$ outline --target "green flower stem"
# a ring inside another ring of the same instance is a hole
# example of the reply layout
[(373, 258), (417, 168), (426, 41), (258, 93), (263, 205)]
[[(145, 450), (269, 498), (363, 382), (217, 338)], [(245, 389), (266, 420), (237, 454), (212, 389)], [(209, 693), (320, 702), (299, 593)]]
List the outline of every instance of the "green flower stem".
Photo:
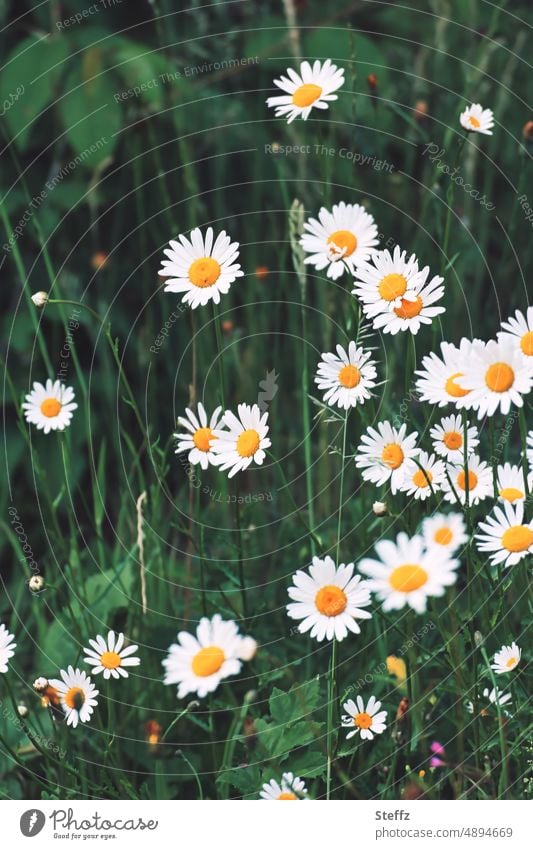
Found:
[(331, 782), (332, 766), (334, 755), (334, 749), (335, 731), (333, 725), (333, 711), (336, 704), (335, 682), (336, 676), (336, 653), (337, 641), (335, 636), (332, 641), (331, 658), (328, 676), (327, 699), (327, 756), (326, 779), (326, 799), (329, 800), (331, 796)]
[(527, 471), (528, 467), (527, 458), (527, 424), (523, 405), (519, 410), (519, 422), (521, 437), (522, 468), (524, 481), (525, 494), (527, 499), (529, 495), (528, 475)]
[(303, 518), (301, 510), (297, 505), (293, 497), (281, 464), (277, 458), (269, 451), (267, 451), (267, 456), (271, 459), (278, 469), (283, 485), (280, 490), (282, 489), (286, 491), (293, 508), (296, 516), (300, 521), (306, 531), (318, 547), (320, 549), (322, 545), (322, 541), (317, 535), (315, 531), (312, 531)]
[[(450, 179), (446, 194), (447, 209), (444, 230), (442, 249), (441, 276), (444, 274), (448, 263), (448, 248), (450, 232), (451, 220), (455, 190), (455, 185), (454, 181)], [(466, 130), (459, 141), (452, 173), (453, 173), (458, 166), (467, 136)]]
[(238, 481), (235, 479), (235, 492), (236, 496), (235, 505), (235, 525), (237, 536), (237, 543), (238, 565), (240, 590), (242, 607), (242, 617), (244, 621), (247, 617), (246, 589), (244, 572), (243, 551), (243, 544), (241, 522), (239, 496), (239, 488)]
[[(498, 730), (502, 770), (498, 787), (498, 798), (505, 798), (507, 794), (507, 790), (509, 786), (509, 757), (504, 732), (504, 721), (498, 695), (499, 691), (491, 664), (485, 648), (481, 645), (480, 650), (494, 689), (496, 699), (495, 704), (498, 720)], [(474, 710), (476, 710), (476, 705), (474, 702)]]
[(213, 310), (218, 358), (219, 378), (219, 386), (220, 402), (225, 412), (226, 407), (226, 397), (225, 378), (223, 362), (223, 348), (221, 331), (220, 314), (218, 305), (213, 302)]

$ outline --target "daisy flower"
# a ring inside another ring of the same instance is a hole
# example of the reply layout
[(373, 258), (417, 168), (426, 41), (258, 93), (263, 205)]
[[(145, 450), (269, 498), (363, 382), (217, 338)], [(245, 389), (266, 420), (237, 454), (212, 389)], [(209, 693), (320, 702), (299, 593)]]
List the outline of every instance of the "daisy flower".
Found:
[[(482, 695), (492, 704), (497, 704), (501, 707), (510, 703), (512, 699), (512, 695), (508, 693), (507, 694), (503, 693), (497, 688), (492, 688), (489, 692), (489, 688), (484, 688)], [(465, 705), (469, 713), (473, 713), (474, 709), (473, 703), (470, 701)], [(486, 710), (481, 710), (481, 714), (486, 714)]]
[(367, 583), (370, 590), (374, 592), (383, 603), (384, 612), (403, 608), (406, 604), (418, 613), (425, 613), (428, 597), (443, 596), (446, 587), (455, 583), (457, 575), (455, 571), (459, 566), (459, 561), (451, 557), (446, 549), (440, 550), (434, 547), (426, 549), (422, 536), (409, 537), (403, 532), (397, 535), (396, 543), (382, 540), (375, 544), (375, 548), (380, 560), (364, 558), (358, 566), (360, 572), (370, 578)]
[(469, 131), (488, 135), (492, 135), (492, 129), (494, 125), (493, 111), (487, 108), (484, 110), (480, 104), (474, 103), (471, 106), (466, 108), (459, 116), (460, 123), (463, 128)]
[(416, 381), (416, 388), (419, 394), (419, 400), (442, 406), (451, 403), (460, 408), (469, 406), (469, 390), (464, 388), (458, 381), (463, 378), (463, 365), (474, 347), (484, 347), (484, 343), (479, 340), (472, 341), (463, 338), (460, 343), (459, 348), (449, 342), (441, 342), (441, 358), (434, 351), (422, 358), (422, 369), (414, 372), (421, 377)]
[(371, 613), (363, 609), (371, 603), (370, 594), (365, 584), (358, 575), (354, 576), (354, 563), (341, 564), (337, 567), (329, 555), (322, 559), (314, 557), (308, 573), (298, 570), (293, 576), (294, 585), (288, 589), (288, 593), (293, 602), (286, 607), (289, 618), (302, 620), (297, 628), (302, 633), (310, 632), (310, 636), (316, 638), (319, 642), (325, 639), (342, 641), (350, 631), (359, 635), (360, 629), (357, 619), (371, 619)]
[(498, 334), (498, 341), (509, 341), (519, 347), (520, 351), (527, 357), (533, 357), (533, 305), (527, 308), (526, 316), (517, 309), (515, 313), (515, 317), (510, 317), (506, 322), (502, 322), (502, 330)]
[(303, 225), (306, 232), (301, 236), (300, 244), (303, 250), (310, 255), (304, 259), (305, 264), (311, 264), (319, 271), (327, 268), (327, 276), (335, 281), (346, 271), (354, 275), (357, 263), (367, 259), (372, 255), (374, 246), (378, 244), (378, 231), (373, 217), (361, 205), (341, 203), (333, 205), (331, 212), (324, 207), (319, 210), (318, 219), (311, 218)]
[(318, 59), (312, 65), (307, 61), (301, 62), (299, 74), (291, 68), (287, 68), (287, 75), (274, 80), (274, 84), (287, 94), (270, 97), (265, 101), (269, 108), (275, 108), (276, 117), (287, 117), (289, 125), (297, 116), (306, 121), (313, 108), (324, 110), (328, 108), (328, 103), (337, 100), (338, 96), (334, 94), (344, 83), (344, 70), (339, 68), (328, 59), (322, 64)]
[(446, 476), (442, 483), (442, 489), (445, 493), (445, 499), (450, 502), (457, 503), (457, 497), (462, 505), (466, 503), (466, 488), (468, 480), (469, 498), (470, 505), (475, 505), (493, 494), (493, 481), (491, 468), (476, 455), (472, 454), (468, 459), (468, 479), (467, 479), (463, 465), (457, 465), (449, 466), (447, 470), (453, 489)]
[[(451, 415), (442, 418), (440, 423), (432, 427), (430, 431), (430, 436), (433, 442), (433, 448), (438, 455), (444, 457), (449, 463), (462, 463), (464, 452), (464, 431), (461, 416), (457, 415)], [(471, 426), (467, 425), (467, 451), (469, 455), (479, 445), (478, 430), (475, 426)]]
[(178, 643), (170, 645), (167, 657), (161, 662), (166, 669), (164, 684), (178, 684), (177, 697), (183, 698), (193, 691), (201, 698), (216, 690), (221, 681), (229, 676), (239, 674), (242, 665), (241, 660), (243, 653), (246, 649), (236, 623), (232, 620), (224, 621), (219, 614), (215, 614), (211, 620), (204, 616), (200, 621), (194, 636), (185, 631), (179, 632), (177, 636)]
[(171, 240), (168, 248), (163, 251), (169, 260), (162, 260), (162, 267), (158, 272), (160, 276), (172, 278), (165, 284), (165, 291), (185, 293), (182, 302), (190, 304), (192, 310), (212, 299), (215, 304), (219, 303), (222, 295), (228, 292), (231, 284), (244, 273), (236, 262), (239, 256), (239, 243), (231, 241), (230, 237), (223, 230), (214, 241), (214, 232), (212, 227), (208, 227), (204, 238), (199, 228), (192, 230), (189, 239), (179, 234), (179, 242)]
[(495, 672), (497, 674), (502, 674), (513, 670), (519, 663), (521, 656), (521, 650), (514, 641), (510, 646), (502, 646), (500, 650), (495, 653), (491, 667)]
[(521, 408), (523, 404), (522, 395), (530, 392), (533, 386), (533, 358), (525, 358), (512, 342), (491, 340), (482, 348), (477, 347), (472, 349), (470, 357), (465, 361), (462, 368), (463, 374), (459, 383), (466, 389), (471, 390), (470, 405), (477, 410), (479, 420), (487, 415), (491, 416), (499, 409), (503, 415), (508, 414), (512, 403)]
[(372, 352), (366, 351), (361, 347), (357, 347), (355, 341), (350, 341), (347, 352), (340, 344), (336, 346), (337, 354), (323, 352), (321, 361), (318, 365), (315, 381), (319, 389), (326, 390), (322, 400), (330, 406), (336, 406), (346, 410), (364, 402), (371, 397), (371, 389), (375, 387), (376, 369), (374, 361), (370, 359)]
[(14, 650), (17, 644), (13, 642), (14, 636), (9, 632), (4, 624), (0, 624), (0, 673), (6, 673), (8, 670), (8, 662), (15, 654)]
[(253, 461), (261, 466), (266, 455), (265, 450), (271, 445), (271, 441), (267, 436), (269, 429), (267, 425), (268, 411), (262, 414), (258, 405), (239, 404), (238, 409), (238, 417), (228, 410), (223, 414), (222, 423), (229, 430), (214, 429), (213, 434), (215, 441), (212, 446), (212, 451), (216, 454), (215, 462), (222, 471), (230, 469), (228, 478), (232, 478), (235, 474), (248, 468)]
[(462, 514), (456, 513), (445, 514), (435, 514), (434, 516), (426, 518), (422, 523), (422, 534), (425, 544), (428, 549), (433, 546), (444, 549), (451, 553), (455, 551), (468, 541), (468, 537), (464, 520)]
[(95, 688), (90, 677), (84, 672), (69, 666), (67, 670), (60, 670), (61, 679), (51, 679), (48, 684), (57, 691), (66, 719), (67, 724), (75, 728), (80, 720), (84, 723), (89, 721), (97, 702), (96, 696), (100, 693)]
[[(384, 333), (395, 335), (399, 332), (408, 330), (415, 336), (423, 324), (431, 324), (432, 319), (438, 315), (445, 312), (445, 308), (441, 306), (433, 306), (444, 295), (443, 278), (435, 276), (430, 282), (415, 291), (415, 299), (406, 296), (402, 298), (399, 305), (382, 312), (373, 319), (373, 328), (382, 329)], [(426, 268), (423, 273), (427, 276), (430, 268)]]
[(308, 792), (302, 779), (294, 776), (292, 772), (282, 773), (281, 783), (279, 783), (273, 779), (269, 782), (263, 784), (260, 794), (261, 799), (266, 800), (301, 800), (306, 797)]
[(506, 567), (512, 566), (516, 564), (529, 554), (533, 554), (533, 520), (528, 523), (524, 523), (524, 507), (522, 502), (517, 502), (515, 507), (508, 502), (504, 502), (503, 507), (496, 506), (485, 522), (479, 522), (479, 527), (484, 533), (475, 535), (478, 551), (491, 552), (490, 559), (493, 566), (502, 563)]
[(203, 404), (198, 402), (196, 416), (191, 409), (186, 408), (186, 417), (179, 417), (178, 422), (185, 431), (173, 434), (178, 441), (175, 453), (181, 453), (188, 451), (188, 462), (194, 465), (199, 463), (204, 470), (211, 464), (215, 464), (215, 456), (211, 446), (214, 439), (213, 430), (219, 427), (222, 409), (220, 406), (215, 409), (209, 421)]
[(47, 434), (51, 431), (64, 430), (70, 423), (73, 411), (77, 408), (77, 404), (73, 403), (74, 391), (71, 387), (67, 387), (58, 380), (54, 381), (48, 378), (44, 386), (38, 382), (34, 382), (32, 391), (27, 395), (22, 407), (26, 420)]
[(120, 633), (116, 636), (114, 630), (109, 630), (106, 640), (99, 634), (95, 640), (89, 639), (90, 649), (84, 649), (85, 654), (84, 661), (89, 665), (93, 667), (92, 671), (95, 675), (103, 672), (104, 679), (114, 678), (129, 677), (124, 667), (140, 665), (140, 658), (131, 656), (138, 650), (138, 645), (130, 645), (124, 649), (124, 634)]
[(393, 428), (389, 421), (379, 422), (376, 429), (370, 426), (362, 437), (355, 459), (356, 467), (363, 469), (362, 476), (364, 480), (371, 481), (377, 485), (382, 485), (390, 481), (390, 487), (393, 494), (397, 491), (403, 482), (406, 461), (418, 455), (419, 451), (416, 445), (418, 435), (415, 431), (406, 437), (407, 424), (403, 423), (399, 429)]
[(408, 460), (404, 465), (404, 479), (399, 489), (409, 495), (413, 495), (416, 500), (424, 500), (440, 489), (445, 476), (445, 466), (443, 462), (436, 459), (434, 455), (429, 455), (427, 452), (421, 451), (415, 460)]
[(391, 311), (396, 308), (401, 308), (403, 303), (408, 301), (415, 307), (417, 300), (417, 294), (427, 276), (429, 268), (419, 271), (416, 255), (412, 254), (408, 260), (405, 252), (396, 246), (392, 255), (389, 250), (374, 251), (369, 261), (359, 262), (355, 272), (356, 282), (352, 294), (356, 295), (362, 304), (366, 316), (371, 319), (382, 313)]
[[(524, 476), (522, 468), (508, 463), (497, 466), (497, 487), (499, 500), (506, 501), (513, 503), (517, 501), (523, 501), (526, 497)], [(528, 476), (531, 488), (532, 476)]]
[(382, 702), (376, 700), (373, 695), (369, 698), (366, 708), (363, 699), (360, 695), (356, 697), (356, 703), (351, 699), (344, 703), (343, 707), (346, 712), (341, 718), (341, 723), (344, 728), (352, 728), (346, 736), (348, 740), (359, 732), (362, 740), (372, 740), (375, 734), (381, 734), (386, 728), (385, 720), (387, 716), (387, 711), (380, 711)]

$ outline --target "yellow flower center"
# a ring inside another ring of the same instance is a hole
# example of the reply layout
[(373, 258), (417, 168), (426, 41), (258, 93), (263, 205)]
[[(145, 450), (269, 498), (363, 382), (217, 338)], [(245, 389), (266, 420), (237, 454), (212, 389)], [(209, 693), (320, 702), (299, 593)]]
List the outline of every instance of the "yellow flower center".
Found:
[(350, 364), (344, 366), (340, 371), (338, 375), (339, 383), (343, 386), (350, 389), (356, 387), (359, 383), (361, 379), (361, 375), (359, 369), (355, 366)]
[(100, 662), (103, 667), (107, 669), (114, 669), (120, 666), (122, 662), (119, 654), (113, 651), (107, 651), (102, 654), (100, 658)]
[(516, 488), (510, 487), (499, 490), (499, 496), (505, 500), (511, 503), (518, 500), (523, 499), (525, 496), (524, 492)]
[(41, 403), (40, 408), (43, 415), (50, 418), (57, 416), (61, 410), (62, 406), (60, 402), (55, 398), (47, 398)]
[(450, 395), (457, 398), (466, 396), (470, 390), (465, 390), (456, 382), (457, 378), (464, 377), (463, 373), (455, 373), (449, 377), (445, 384), (445, 391)]
[(74, 709), (79, 711), (83, 705), (86, 699), (85, 693), (82, 688), (76, 687), (71, 687), (67, 692), (64, 698), (66, 704), (69, 708)]
[(515, 377), (513, 369), (507, 363), (499, 362), (491, 365), (487, 370), (485, 377), (485, 381), (488, 388), (492, 391), (499, 393), (505, 392), (513, 385)]
[(317, 593), (315, 599), (315, 604), (319, 612), (324, 615), (330, 617), (336, 616), (343, 612), (347, 605), (347, 598), (343, 590), (336, 586), (328, 585), (321, 588)]
[(363, 712), (356, 715), (353, 720), (354, 724), (359, 728), (366, 729), (370, 728), (372, 724), (372, 718), (367, 712)]
[(510, 669), (514, 667), (518, 662), (518, 658), (514, 657), (512, 657), (508, 659), (506, 663), (506, 667)]
[(378, 291), (381, 298), (387, 301), (392, 301), (405, 294), (407, 287), (407, 280), (403, 275), (395, 273), (391, 273), (382, 278), (378, 286)]
[(418, 469), (412, 477), (412, 480), (415, 486), (419, 488), (423, 488), (429, 486), (429, 485), (433, 479), (432, 473), (428, 470)]
[(216, 260), (211, 257), (204, 257), (195, 260), (190, 266), (188, 272), (191, 283), (197, 287), (204, 288), (212, 286), (219, 278), (221, 270), (220, 264)]
[(251, 457), (256, 453), (260, 445), (260, 437), (258, 433), (255, 429), (249, 429), (241, 433), (237, 440), (237, 444), (236, 448), (238, 453), (241, 457)]
[(443, 437), (443, 441), (446, 447), (451, 450), (456, 450), (462, 446), (463, 439), (461, 434), (456, 431), (450, 431), (445, 433)]
[[(478, 477), (474, 472), (469, 470), (468, 475), (468, 488), (470, 492), (475, 489), (478, 483)], [(456, 480), (457, 486), (464, 491), (466, 490), (466, 477), (463, 469), (459, 473)]]
[(449, 528), (444, 526), (436, 531), (434, 535), (434, 541), (438, 544), (446, 546), (450, 544), (452, 540), (453, 536), (452, 532)]
[(394, 470), (400, 467), (404, 459), (404, 453), (401, 447), (395, 443), (388, 443), (383, 449), (381, 457), (382, 461), (390, 468)]
[(351, 255), (357, 249), (357, 238), (352, 232), (345, 230), (339, 230), (330, 235), (327, 241), (327, 243), (332, 245), (340, 251), (343, 251), (343, 256), (346, 257)]
[(200, 677), (206, 677), (218, 672), (225, 660), (225, 656), (223, 650), (218, 647), (213, 645), (201, 649), (192, 659), (192, 670), (194, 674)]
[(298, 107), (306, 107), (312, 105), (317, 100), (318, 100), (322, 93), (322, 88), (316, 84), (310, 83), (306, 83), (301, 86), (293, 93), (292, 98), (293, 104)]
[(202, 427), (197, 430), (193, 435), (193, 442), (196, 448), (204, 452), (208, 452), (210, 449), (210, 442), (212, 439), (216, 439), (216, 437), (213, 437), (211, 428), (207, 427)]
[(480, 126), (480, 121), (475, 117), (471, 115), (468, 119), (472, 127), (479, 128)]
[(277, 800), (297, 800), (297, 798), (295, 794), (289, 791), (283, 791), (277, 798)]
[(399, 592), (409, 593), (415, 591), (424, 585), (428, 579), (428, 573), (419, 564), (404, 564), (394, 569), (389, 576), (389, 582), (393, 589)]
[(502, 545), (510, 552), (514, 553), (527, 551), (533, 544), (533, 532), (527, 525), (517, 525), (509, 528), (505, 531), (502, 537)]
[(529, 331), (521, 337), (520, 345), (522, 352), (527, 356), (533, 356), (533, 331)]
[(416, 299), (417, 300), (413, 301), (402, 299), (400, 307), (394, 308), (395, 313), (399, 318), (408, 319), (418, 316), (423, 308), (423, 301), (418, 295)]

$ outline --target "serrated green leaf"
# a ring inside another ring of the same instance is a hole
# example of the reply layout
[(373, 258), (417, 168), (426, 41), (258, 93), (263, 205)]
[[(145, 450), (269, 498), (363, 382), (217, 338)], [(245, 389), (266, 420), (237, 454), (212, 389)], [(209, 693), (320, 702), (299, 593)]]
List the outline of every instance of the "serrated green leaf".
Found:
[(289, 724), (311, 714), (318, 704), (320, 693), (320, 683), (317, 678), (302, 684), (296, 684), (286, 693), (274, 687), (269, 700), (269, 707), (272, 718), (279, 724)]

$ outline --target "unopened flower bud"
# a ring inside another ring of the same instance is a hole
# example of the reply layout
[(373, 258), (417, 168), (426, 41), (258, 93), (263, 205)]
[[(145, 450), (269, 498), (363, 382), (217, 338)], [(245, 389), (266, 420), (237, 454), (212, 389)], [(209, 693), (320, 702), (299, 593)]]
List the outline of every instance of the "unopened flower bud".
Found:
[(376, 73), (372, 73), (367, 76), (367, 83), (370, 89), (373, 90), (377, 89), (378, 85), (378, 79)]
[(428, 106), (427, 102), (423, 100), (420, 100), (415, 103), (414, 112), (414, 116), (415, 120), (419, 121), (423, 121), (426, 117), (428, 113)]
[(17, 711), (19, 716), (23, 718), (27, 717), (29, 712), (27, 707), (25, 704), (21, 703), (17, 705)]
[(474, 641), (475, 645), (479, 648), (480, 647), (484, 644), (484, 640), (483, 636), (479, 630), (474, 631)]
[(376, 516), (382, 516), (386, 515), (388, 511), (387, 504), (384, 502), (377, 501), (373, 503), (372, 510)]
[(40, 575), (33, 575), (29, 580), (28, 585), (31, 592), (36, 593), (40, 592), (44, 587), (45, 583), (44, 578)]
[(243, 637), (240, 642), (239, 653), (239, 657), (241, 660), (248, 661), (252, 660), (255, 655), (257, 651), (257, 642), (251, 637)]
[(533, 120), (530, 120), (524, 125), (522, 133), (525, 140), (529, 142), (533, 141)]
[(31, 299), (35, 306), (40, 309), (44, 307), (48, 301), (49, 297), (48, 293), (43, 291), (39, 291), (31, 296)]

